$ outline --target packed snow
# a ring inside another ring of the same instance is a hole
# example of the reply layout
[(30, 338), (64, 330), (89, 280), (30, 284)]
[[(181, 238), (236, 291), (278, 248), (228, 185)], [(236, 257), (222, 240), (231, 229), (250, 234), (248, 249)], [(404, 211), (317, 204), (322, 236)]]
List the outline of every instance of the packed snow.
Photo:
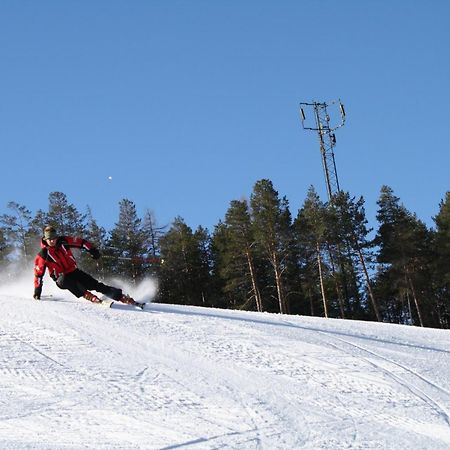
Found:
[[(149, 303), (144, 311), (116, 303), (109, 309), (74, 297), (65, 291), (59, 291), (50, 280), (45, 284), (42, 301), (32, 300), (32, 281), (0, 287), (0, 449), (7, 449), (291, 449), (450, 449), (450, 331), (354, 321), (223, 310)], [(148, 283), (130, 294), (149, 301), (154, 294), (154, 285)]]

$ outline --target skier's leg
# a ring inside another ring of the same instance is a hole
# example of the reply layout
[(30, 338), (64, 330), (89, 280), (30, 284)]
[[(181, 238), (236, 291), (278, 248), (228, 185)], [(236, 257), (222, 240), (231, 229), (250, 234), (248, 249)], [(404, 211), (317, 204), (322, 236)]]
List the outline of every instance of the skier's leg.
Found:
[(112, 286), (106, 285), (98, 281), (90, 275), (78, 269), (77, 270), (79, 279), (86, 288), (87, 289), (91, 290), (91, 289), (102, 293), (106, 296), (116, 301), (119, 301), (126, 304), (137, 305), (142, 308), (143, 303), (137, 303), (134, 299), (127, 295), (124, 295), (121, 289)]
[(61, 289), (65, 289), (69, 290), (72, 294), (78, 298), (83, 296), (86, 290), (80, 281), (77, 276), (76, 271), (69, 273), (60, 275), (56, 281), (57, 286)]
[(122, 298), (123, 294), (121, 289), (106, 285), (100, 282), (87, 273), (77, 269), (79, 279), (81, 284), (85, 286), (85, 290), (93, 290), (97, 291), (114, 300), (119, 300)]
[[(123, 303), (139, 306), (139, 307), (143, 308), (143, 303), (137, 303), (134, 299), (127, 295), (124, 295), (121, 289), (101, 283), (90, 275), (80, 269), (76, 269), (76, 277), (80, 286), (82, 286), (85, 290), (94, 290), (100, 292), (106, 296), (116, 301), (119, 301)], [(93, 301), (88, 297), (92, 295), (89, 291), (87, 296), (83, 294), (87, 299)]]

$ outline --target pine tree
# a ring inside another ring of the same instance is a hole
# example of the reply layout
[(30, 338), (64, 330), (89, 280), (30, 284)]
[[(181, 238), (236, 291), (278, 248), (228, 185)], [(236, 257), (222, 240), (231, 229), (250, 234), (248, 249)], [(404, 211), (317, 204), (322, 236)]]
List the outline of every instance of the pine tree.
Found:
[(333, 280), (334, 285), (339, 304), (340, 318), (354, 318), (360, 303), (358, 285), (353, 263), (352, 254), (343, 236), (341, 213), (335, 204), (336, 196), (326, 205), (326, 212), (325, 216), (326, 224), (326, 234), (327, 260)]
[(433, 250), (434, 255), (433, 262), (433, 274), (437, 307), (436, 312), (440, 326), (444, 328), (450, 328), (450, 191), (446, 192), (445, 200), (440, 201), (439, 212), (434, 219), (436, 226), (436, 231), (434, 235), (434, 243)]
[(304, 314), (306, 309), (306, 301), (301, 282), (301, 273), (299, 265), (299, 251), (294, 233), (293, 222), (289, 207), (289, 203), (286, 197), (282, 197), (281, 201), (280, 232), (281, 253), (283, 257), (281, 261), (284, 274), (284, 287), (286, 294), (287, 312), (294, 314)]
[(246, 303), (246, 295), (242, 293), (239, 285), (235, 286), (231, 280), (233, 277), (233, 269), (228, 270), (233, 261), (229, 259), (228, 243), (229, 243), (227, 226), (221, 221), (215, 227), (211, 239), (211, 252), (212, 268), (211, 272), (212, 278), (212, 284), (218, 295), (216, 302), (216, 307), (223, 308), (238, 308)]
[(450, 257), (450, 191), (448, 191), (444, 200), (441, 201), (439, 207), (439, 213), (433, 218), (436, 225), (435, 248), (437, 259), (436, 269), (439, 276), (445, 283), (450, 283), (450, 263), (449, 265)]
[(379, 270), (385, 274), (388, 270), (391, 274), (391, 278), (397, 288), (396, 301), (405, 303), (402, 297), (407, 299), (408, 306), (413, 302), (414, 308), (407, 307), (413, 314), (412, 321), (422, 326), (431, 325), (433, 319), (430, 312), (433, 308), (428, 304), (432, 290), (430, 284), (431, 235), (423, 222), (419, 221), (415, 215), (411, 213), (400, 203), (399, 198), (394, 195), (391, 188), (383, 185), (378, 203), (379, 207), (377, 215), (377, 219), (380, 225), (374, 242), (379, 246), (378, 261), (381, 265)]
[(96, 220), (93, 215), (91, 208), (88, 205), (87, 209), (86, 220), (86, 228), (85, 235), (87, 240), (88, 240), (95, 246), (99, 249), (103, 249), (106, 244), (106, 236), (107, 234), (105, 228), (101, 226), (99, 226)]
[(143, 221), (142, 230), (144, 237), (144, 243), (146, 247), (146, 254), (148, 258), (155, 257), (155, 258), (159, 255), (160, 251), (159, 246), (159, 241), (163, 234), (166, 227), (162, 226), (158, 226), (155, 216), (154, 211), (146, 210)]
[(0, 270), (1, 268), (0, 275), (0, 279), (6, 278), (7, 275), (6, 268), (9, 263), (9, 261), (8, 257), (11, 252), (11, 249), (9, 245), (3, 229), (1, 227), (0, 229)]
[(288, 266), (289, 252), (293, 249), (290, 245), (292, 241), (292, 232), (288, 207), (288, 203), (286, 199), (280, 200), (270, 180), (264, 179), (256, 183), (251, 197), (252, 219), (254, 227), (256, 241), (264, 253), (265, 257), (272, 267), (276, 290), (276, 296), (278, 303), (280, 313), (284, 314), (289, 313), (290, 307), (288, 302), (286, 281), (285, 279)]
[(196, 230), (193, 236), (196, 249), (195, 251), (194, 268), (195, 277), (199, 286), (201, 287), (202, 306), (212, 306), (215, 302), (216, 294), (212, 288), (212, 281), (211, 277), (212, 269), (211, 238), (207, 229), (201, 226), (199, 226)]
[(160, 300), (166, 303), (176, 303), (201, 306), (211, 306), (208, 287), (209, 273), (210, 267), (208, 263), (208, 235), (206, 229), (200, 228), (194, 233), (182, 218), (178, 217), (174, 221), (170, 229), (160, 240), (161, 258), (164, 262), (161, 266), (160, 273)]
[(119, 219), (115, 226), (111, 231), (107, 246), (105, 253), (105, 267), (108, 267), (111, 272), (125, 277), (135, 282), (144, 275), (144, 268), (142, 262), (145, 257), (145, 252), (144, 239), (141, 227), (141, 220), (138, 216), (135, 204), (128, 199), (124, 199), (119, 202)]
[(324, 254), (326, 250), (326, 208), (313, 187), (311, 186), (307, 193), (307, 197), (294, 222), (294, 228), (295, 236), (299, 250), (299, 263), (302, 271), (303, 287), (310, 304), (310, 315), (319, 315), (319, 311), (322, 311), (325, 317), (329, 317), (329, 309), (331, 305), (329, 281), (329, 269), (324, 260)]
[[(106, 230), (102, 227), (98, 225), (93, 215), (91, 208), (87, 205), (85, 232), (83, 237), (91, 243), (103, 253), (106, 243)], [(97, 260), (93, 260), (89, 254), (85, 252), (80, 252), (78, 260), (80, 268), (95, 276), (104, 279), (105, 275), (103, 268), (103, 259)]]
[[(382, 319), (378, 302), (374, 295), (368, 271), (367, 261), (373, 260), (373, 256), (370, 252), (371, 243), (367, 236), (372, 230), (367, 228), (367, 221), (364, 208), (364, 200), (361, 196), (356, 202), (355, 198), (350, 198), (350, 194), (346, 192), (340, 192), (333, 198), (332, 205), (337, 218), (339, 235), (340, 247), (346, 249), (350, 252), (347, 259), (349, 263), (348, 273), (352, 276), (353, 282), (353, 291), (354, 303), (352, 309), (352, 317), (358, 317), (362, 309), (358, 286), (364, 283), (366, 287), (374, 315), (379, 322)], [(357, 268), (359, 265), (359, 275)], [(357, 278), (361, 277), (361, 281)]]
[(231, 202), (225, 218), (225, 223), (216, 229), (215, 237), (215, 246), (220, 249), (222, 258), (219, 267), (219, 274), (224, 281), (224, 292), (230, 295), (235, 307), (246, 308), (249, 303), (253, 301), (256, 310), (262, 312), (264, 308), (257, 268), (258, 264), (255, 249), (255, 241), (248, 204), (246, 201), (239, 201), (235, 200)]
[(60, 235), (64, 235), (83, 236), (85, 231), (85, 216), (80, 213), (74, 205), (69, 203), (66, 195), (61, 192), (53, 192), (49, 194), (49, 203), (48, 212), (45, 216), (45, 225), (50, 225), (55, 227)]
[(148, 210), (145, 213), (142, 224), (142, 229), (145, 258), (143, 264), (145, 271), (155, 276), (158, 276), (160, 265), (160, 239), (164, 234), (165, 226), (158, 226), (155, 215), (152, 211)]
[(48, 223), (47, 214), (44, 210), (40, 209), (36, 212), (36, 213), (32, 220), (31, 225), (31, 229), (33, 234), (41, 239), (43, 235), (43, 230), (45, 226), (47, 226)]
[(36, 240), (32, 228), (32, 218), (31, 213), (26, 207), (15, 202), (8, 202), (8, 209), (12, 210), (12, 214), (3, 214), (0, 218), (0, 222), (2, 226), (4, 237), (7, 241), (9, 247), (15, 249), (16, 257), (22, 264), (27, 264), (31, 263), (34, 257), (34, 254), (37, 249)]

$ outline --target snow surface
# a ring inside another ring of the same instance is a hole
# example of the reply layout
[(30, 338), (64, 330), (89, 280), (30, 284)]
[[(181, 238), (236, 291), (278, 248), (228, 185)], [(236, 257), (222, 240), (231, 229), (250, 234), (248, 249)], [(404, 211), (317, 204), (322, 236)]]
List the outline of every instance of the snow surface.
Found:
[[(53, 296), (39, 302), (31, 299), (32, 282), (0, 287), (0, 449), (285, 449), (450, 449), (450, 331), (353, 321), (222, 310), (149, 303), (145, 312), (117, 303), (110, 309), (78, 299), (63, 291), (53, 290)], [(52, 282), (48, 281), (43, 293), (52, 292)]]

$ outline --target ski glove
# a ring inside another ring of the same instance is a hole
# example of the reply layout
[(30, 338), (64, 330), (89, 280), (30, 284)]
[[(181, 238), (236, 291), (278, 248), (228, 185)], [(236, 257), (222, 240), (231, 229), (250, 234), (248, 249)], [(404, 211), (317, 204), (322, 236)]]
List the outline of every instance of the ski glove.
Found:
[(96, 248), (94, 247), (89, 250), (91, 251), (89, 251), (93, 259), (96, 260), (100, 258), (100, 251)]
[(33, 298), (37, 300), (39, 300), (41, 296), (42, 288), (43, 287), (38, 287), (34, 289), (34, 293)]

